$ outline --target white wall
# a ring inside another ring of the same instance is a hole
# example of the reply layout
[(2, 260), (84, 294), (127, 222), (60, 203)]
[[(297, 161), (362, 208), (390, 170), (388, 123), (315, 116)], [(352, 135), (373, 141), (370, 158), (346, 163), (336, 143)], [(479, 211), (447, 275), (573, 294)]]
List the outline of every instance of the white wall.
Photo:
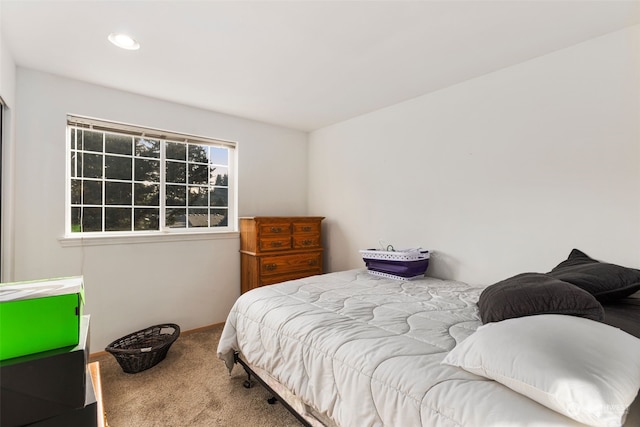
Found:
[(0, 30), (0, 95), (5, 105), (3, 115), (2, 131), (3, 135), (2, 152), (2, 222), (0, 226), (0, 243), (3, 249), (0, 261), (2, 273), (0, 277), (0, 281), (11, 278), (13, 274), (13, 253), (11, 249), (14, 241), (13, 224), (14, 213), (12, 208), (14, 172), (14, 149), (15, 145), (14, 132), (14, 119), (13, 108), (15, 104), (16, 69), (13, 58), (6, 45)]
[(4, 101), (8, 106), (12, 106), (14, 104), (15, 96), (15, 64), (13, 58), (6, 45), (3, 38), (2, 32), (0, 32), (0, 95)]
[(575, 247), (598, 259), (640, 268), (640, 150), (639, 27), (635, 26), (429, 94), (313, 132), (310, 136), (310, 174), (309, 213), (328, 216), (325, 223), (327, 251), (326, 266), (332, 271), (364, 266), (357, 249), (377, 246), (381, 238), (398, 248), (420, 246), (434, 250), (429, 274), (485, 285), (524, 271), (548, 272)]
[(65, 190), (65, 136), (66, 114), (71, 113), (238, 142), (239, 215), (305, 215), (307, 206), (306, 191), (307, 134), (296, 131), (135, 95), (18, 67), (17, 76), (15, 213), (15, 280), (23, 280), (84, 274), (87, 311), (92, 317), (92, 352), (100, 351), (111, 341), (136, 330), (161, 322), (174, 322), (186, 330), (224, 321), (240, 290), (239, 243), (237, 233), (218, 239), (74, 247), (63, 247), (58, 239), (64, 234)]

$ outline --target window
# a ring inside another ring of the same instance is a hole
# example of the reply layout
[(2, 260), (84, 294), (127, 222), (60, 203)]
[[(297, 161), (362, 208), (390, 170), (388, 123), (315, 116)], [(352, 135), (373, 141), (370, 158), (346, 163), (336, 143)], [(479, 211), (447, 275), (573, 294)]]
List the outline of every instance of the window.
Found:
[(68, 187), (67, 235), (122, 233), (146, 234), (171, 231), (232, 231), (235, 224), (234, 193), (234, 143), (73, 116), (69, 116), (67, 124), (68, 152)]

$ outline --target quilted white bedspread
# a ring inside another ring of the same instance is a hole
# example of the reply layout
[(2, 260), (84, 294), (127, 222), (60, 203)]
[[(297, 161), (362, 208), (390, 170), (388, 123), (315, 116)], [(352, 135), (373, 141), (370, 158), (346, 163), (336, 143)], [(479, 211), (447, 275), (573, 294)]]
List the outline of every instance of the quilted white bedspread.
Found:
[(476, 305), (481, 290), (463, 283), (429, 278), (404, 282), (369, 275), (365, 270), (352, 270), (312, 277), (256, 289), (241, 296), (231, 310), (218, 347), (218, 355), (231, 370), (234, 351), (239, 351), (249, 363), (265, 370), (305, 402), (342, 427), (391, 426), (396, 427), (435, 426), (575, 426), (579, 424), (495, 382), (440, 363), (449, 350), (481, 326)]

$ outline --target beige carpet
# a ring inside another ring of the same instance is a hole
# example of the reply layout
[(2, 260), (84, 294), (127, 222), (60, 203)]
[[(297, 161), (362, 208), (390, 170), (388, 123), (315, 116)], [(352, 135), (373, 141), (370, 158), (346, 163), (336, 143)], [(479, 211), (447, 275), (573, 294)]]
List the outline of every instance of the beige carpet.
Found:
[(100, 362), (104, 406), (109, 427), (192, 427), (233, 426), (298, 427), (302, 424), (279, 403), (272, 405), (267, 403), (270, 394), (256, 382), (250, 390), (242, 386), (247, 377), (240, 365), (235, 366), (230, 377), (223, 362), (216, 357), (216, 350), (222, 326), (208, 330), (182, 335), (172, 346), (165, 360), (148, 370), (134, 374), (124, 373), (113, 356), (108, 354), (91, 359)]

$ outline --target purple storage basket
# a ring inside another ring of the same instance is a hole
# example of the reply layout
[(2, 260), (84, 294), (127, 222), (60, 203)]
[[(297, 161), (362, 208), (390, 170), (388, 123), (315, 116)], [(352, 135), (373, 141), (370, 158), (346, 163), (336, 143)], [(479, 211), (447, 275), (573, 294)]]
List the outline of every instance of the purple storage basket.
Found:
[(402, 251), (384, 251), (372, 249), (360, 250), (367, 269), (371, 272), (386, 277), (401, 279), (409, 279), (423, 277), (429, 265), (429, 250), (417, 249)]
[(429, 258), (411, 261), (396, 261), (390, 260), (368, 259), (364, 259), (366, 265), (369, 270), (385, 273), (406, 278), (423, 275), (428, 268)]

